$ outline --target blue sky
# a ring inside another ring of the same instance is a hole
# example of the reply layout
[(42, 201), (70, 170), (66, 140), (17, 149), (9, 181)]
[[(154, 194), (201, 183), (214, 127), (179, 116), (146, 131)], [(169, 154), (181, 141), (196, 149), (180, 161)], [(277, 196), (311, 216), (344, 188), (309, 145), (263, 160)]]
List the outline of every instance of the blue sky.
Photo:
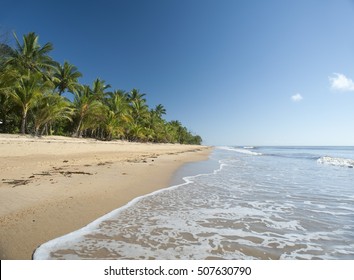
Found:
[(205, 144), (214, 145), (354, 145), (354, 0), (299, 0), (295, 1), (279, 0), (152, 0), (48, 1), (2, 0), (0, 14), (1, 31), (15, 31), (19, 36), (34, 31), (40, 36), (40, 43), (52, 42), (54, 46), (53, 58), (61, 62), (66, 60), (77, 66), (84, 76), (80, 81), (90, 85), (95, 78), (100, 77), (117, 89), (129, 90), (135, 88), (146, 94), (151, 108), (160, 103), (167, 109), (166, 120), (178, 119), (192, 131), (202, 136)]

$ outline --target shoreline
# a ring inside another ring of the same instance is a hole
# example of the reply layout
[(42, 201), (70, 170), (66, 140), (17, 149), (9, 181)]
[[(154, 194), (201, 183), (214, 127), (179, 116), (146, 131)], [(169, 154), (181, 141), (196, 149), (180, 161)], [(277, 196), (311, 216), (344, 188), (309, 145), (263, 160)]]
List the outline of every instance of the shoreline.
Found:
[(0, 259), (31, 259), (32, 254), (37, 247), (48, 241), (81, 228), (102, 216), (125, 205), (133, 199), (170, 186), (173, 174), (185, 163), (197, 161), (207, 160), (213, 147), (202, 146), (170, 144), (133, 143), (121, 141), (103, 142), (90, 139), (80, 139), (55, 136), (36, 138), (25, 136), (0, 134), (0, 168), (1, 172), (0, 185)]

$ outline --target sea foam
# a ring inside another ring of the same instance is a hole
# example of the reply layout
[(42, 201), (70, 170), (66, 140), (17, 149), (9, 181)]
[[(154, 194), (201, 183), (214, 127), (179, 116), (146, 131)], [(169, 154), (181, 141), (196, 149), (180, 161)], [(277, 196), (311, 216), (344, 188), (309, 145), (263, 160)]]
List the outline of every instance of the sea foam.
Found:
[[(246, 154), (244, 149), (232, 147), (221, 147), (214, 150), (211, 159), (216, 169), (206, 171), (198, 169), (197, 175), (184, 177), (184, 183), (143, 196), (101, 218), (84, 228), (73, 233), (48, 242), (39, 247), (32, 258), (37, 259), (216, 259), (354, 259), (354, 253), (354, 210), (353, 206), (354, 196), (352, 184), (354, 174), (345, 168), (325, 168), (315, 161), (327, 154), (342, 160), (353, 156), (352, 151), (331, 149), (317, 150), (306, 148), (268, 148), (257, 147), (257, 151), (265, 156)], [(303, 154), (318, 155), (314, 161), (298, 155)], [(290, 156), (281, 157), (285, 153)]]
[(323, 156), (316, 161), (321, 164), (326, 164), (336, 166), (352, 168), (354, 167), (354, 160), (350, 159), (340, 158), (325, 156)]
[(247, 148), (236, 148), (223, 146), (217, 148), (230, 151), (232, 151), (244, 154), (258, 156), (263, 154), (261, 153), (255, 152), (248, 150), (251, 148), (245, 149)]

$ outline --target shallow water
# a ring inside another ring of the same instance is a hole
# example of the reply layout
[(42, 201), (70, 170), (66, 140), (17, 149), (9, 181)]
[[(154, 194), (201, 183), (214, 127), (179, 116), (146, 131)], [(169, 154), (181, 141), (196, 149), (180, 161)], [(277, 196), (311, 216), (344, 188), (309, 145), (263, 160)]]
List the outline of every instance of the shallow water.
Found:
[(179, 171), (178, 176), (187, 174), (182, 184), (152, 194), (135, 200), (125, 207), (118, 209), (80, 230), (42, 245), (35, 253), (34, 258), (43, 259), (190, 259), (354, 259), (354, 170), (351, 165), (354, 158), (354, 147), (266, 147), (252, 148), (218, 147), (212, 154), (209, 161), (187, 165)]

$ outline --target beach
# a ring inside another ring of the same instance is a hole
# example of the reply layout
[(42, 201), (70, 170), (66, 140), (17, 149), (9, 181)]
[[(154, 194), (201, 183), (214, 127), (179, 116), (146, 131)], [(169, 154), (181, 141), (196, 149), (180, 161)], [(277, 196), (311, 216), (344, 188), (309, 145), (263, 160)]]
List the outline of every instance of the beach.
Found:
[(0, 259), (31, 259), (33, 251), (40, 245), (52, 239), (79, 229), (103, 215), (126, 204), (134, 198), (150, 193), (161, 188), (168, 187), (172, 176), (179, 167), (188, 162), (207, 160), (211, 147), (192, 145), (137, 143), (121, 141), (114, 141), (106, 142), (89, 139), (70, 138), (57, 136), (51, 136), (36, 138), (30, 136), (8, 135), (0, 135)]
[(185, 165), (178, 170), (177, 175), (183, 182), (154, 192), (134, 200), (127, 205), (103, 216), (81, 229), (41, 245), (35, 252), (33, 259), (72, 260), (76, 259), (165, 260), (236, 260), (266, 259), (314, 260), (318, 259), (331, 260), (354, 260), (354, 203), (353, 179), (354, 147), (256, 147), (224, 146), (214, 148), (207, 160)]

